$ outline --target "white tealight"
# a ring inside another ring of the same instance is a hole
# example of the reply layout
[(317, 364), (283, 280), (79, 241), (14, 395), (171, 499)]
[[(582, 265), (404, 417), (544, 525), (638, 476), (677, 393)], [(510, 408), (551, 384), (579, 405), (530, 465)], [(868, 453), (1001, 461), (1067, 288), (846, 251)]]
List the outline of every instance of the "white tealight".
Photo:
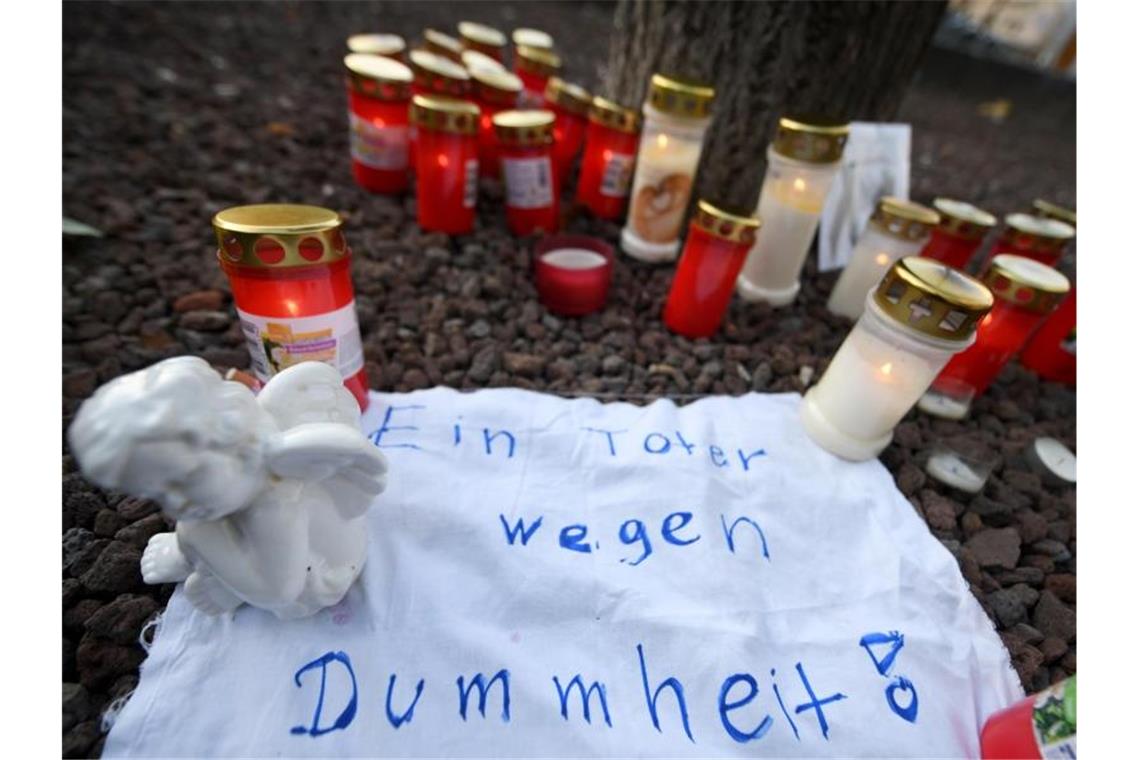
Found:
[(582, 248), (565, 248), (551, 251), (542, 255), (542, 260), (548, 264), (559, 268), (571, 270), (581, 270), (590, 269), (602, 266), (606, 263), (606, 258), (598, 252)]
[(942, 483), (968, 493), (977, 493), (981, 491), (986, 481), (985, 477), (977, 472), (956, 455), (950, 452), (941, 452), (931, 456), (928, 460), (925, 467), (927, 474)]
[(1034, 440), (1027, 451), (1029, 460), (1038, 470), (1058, 483), (1071, 485), (1076, 483), (1076, 455), (1057, 439), (1049, 437), (1041, 437)]
[(970, 408), (970, 401), (966, 399), (961, 399), (933, 390), (928, 390), (920, 399), (917, 404), (918, 409), (930, 415), (950, 420), (961, 420), (968, 415)]

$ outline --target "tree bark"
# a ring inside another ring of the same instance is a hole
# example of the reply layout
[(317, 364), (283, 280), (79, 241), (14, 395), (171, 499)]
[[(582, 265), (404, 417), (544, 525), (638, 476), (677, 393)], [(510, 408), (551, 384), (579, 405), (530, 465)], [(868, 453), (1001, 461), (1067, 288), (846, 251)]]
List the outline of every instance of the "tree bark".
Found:
[(766, 164), (765, 151), (780, 117), (788, 113), (814, 114), (851, 120), (886, 121), (894, 117), (946, 6), (946, 2), (704, 2), (621, 0), (616, 7), (609, 57), (602, 88), (605, 96), (628, 106), (640, 107), (653, 72), (713, 83), (718, 93), (697, 185), (697, 196), (738, 209), (755, 209)]

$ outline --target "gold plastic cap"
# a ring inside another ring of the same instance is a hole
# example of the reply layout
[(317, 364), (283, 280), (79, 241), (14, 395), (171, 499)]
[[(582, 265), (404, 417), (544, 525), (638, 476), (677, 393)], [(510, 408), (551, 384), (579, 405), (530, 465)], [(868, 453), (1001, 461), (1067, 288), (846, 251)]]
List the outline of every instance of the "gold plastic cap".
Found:
[(538, 29), (528, 28), (517, 28), (512, 33), (512, 41), (515, 45), (548, 50), (553, 49), (554, 45), (553, 38), (547, 33)]
[(523, 45), (516, 48), (516, 66), (518, 70), (539, 76), (548, 77), (558, 73), (561, 69), (562, 63), (560, 57), (550, 49), (530, 47)]
[(772, 144), (775, 151), (785, 157), (812, 163), (834, 163), (841, 159), (850, 129), (849, 123), (824, 118), (808, 117), (789, 117), (779, 119), (776, 137)]
[(457, 26), (461, 41), (464, 46), (471, 49), (486, 51), (498, 51), (505, 47), (507, 42), (506, 35), (497, 29), (480, 23), (469, 21), (460, 21)]
[(553, 141), (553, 128), (555, 116), (550, 110), (507, 110), (492, 116), (492, 122), (497, 139), (503, 144), (522, 147), (550, 145)]
[(398, 101), (410, 99), (413, 76), (412, 70), (398, 61), (377, 55), (358, 53), (350, 53), (343, 58), (346, 69), (346, 80), (349, 88), (364, 95), (386, 101)]
[(647, 101), (656, 110), (675, 117), (698, 119), (704, 119), (710, 116), (715, 93), (714, 88), (705, 84), (687, 81), (655, 73), (651, 79)]
[(412, 99), (410, 114), (410, 122), (418, 127), (429, 130), (462, 135), (476, 135), (478, 127), (479, 110), (476, 105), (468, 101), (439, 96), (415, 95)]
[(504, 69), (496, 70), (485, 68), (477, 68), (471, 72), (473, 91), (478, 99), (497, 105), (512, 105), (517, 102), (518, 96), (523, 88), (522, 82), (518, 76)]
[(596, 95), (592, 100), (588, 113), (589, 120), (609, 128), (628, 133), (637, 133), (639, 126), (639, 117), (636, 111)]
[(544, 95), (545, 100), (570, 112), (583, 117), (587, 115), (591, 104), (592, 97), (586, 89), (578, 85), (566, 81), (559, 77), (549, 77)]
[(1038, 199), (1033, 202), (1033, 208), (1037, 215), (1055, 219), (1076, 228), (1077, 224), (1075, 211), (1058, 205), (1043, 199)]
[(1070, 289), (1070, 282), (1065, 276), (1055, 269), (1030, 258), (1008, 254), (999, 254), (992, 259), (982, 279), (996, 297), (1027, 310), (1040, 313), (1050, 313)]
[(1076, 234), (1075, 228), (1066, 223), (1052, 218), (1021, 213), (1015, 213), (1005, 216), (1006, 229), (1002, 232), (1001, 238), (1004, 242), (1017, 249), (1051, 253), (1060, 251)]
[(481, 69), (499, 71), (507, 71), (506, 67), (500, 62), (494, 58), (482, 52), (473, 49), (463, 50), (461, 58), (463, 64), (470, 74)]
[(461, 60), (463, 45), (458, 39), (432, 28), (426, 28), (423, 33), (423, 44), (425, 49), (457, 62)]
[(465, 96), (470, 90), (470, 76), (464, 67), (447, 58), (429, 51), (416, 49), (408, 55), (415, 82), (421, 88), (435, 94), (457, 97)]
[(335, 211), (315, 206), (291, 204), (259, 204), (233, 207), (217, 212), (212, 221), (219, 247), (219, 260), (231, 264), (261, 268), (284, 268), (310, 266), (330, 263), (351, 254), (341, 231), (342, 220)]
[(406, 42), (401, 36), (394, 34), (357, 34), (349, 37), (346, 42), (349, 52), (393, 57), (397, 57), (406, 50)]
[(755, 241), (756, 232), (761, 227), (761, 222), (757, 217), (740, 215), (724, 210), (704, 200), (700, 200), (692, 222), (696, 226), (711, 235), (731, 242), (751, 246)]
[(979, 320), (989, 312), (993, 305), (993, 296), (985, 285), (967, 274), (938, 261), (917, 256), (909, 256), (899, 260), (889, 269), (874, 293), (874, 301), (890, 318), (910, 329), (942, 340), (959, 341), (968, 339), (974, 331)]
[(880, 230), (891, 236), (906, 240), (920, 240), (928, 236), (932, 228), (939, 223), (939, 213), (925, 206), (900, 198), (886, 196), (880, 199), (871, 220)]
[(989, 229), (995, 225), (997, 220), (993, 215), (966, 202), (945, 198), (936, 198), (933, 202), (933, 206), (939, 213), (941, 217), (938, 225), (939, 229), (948, 234), (973, 240), (981, 239)]

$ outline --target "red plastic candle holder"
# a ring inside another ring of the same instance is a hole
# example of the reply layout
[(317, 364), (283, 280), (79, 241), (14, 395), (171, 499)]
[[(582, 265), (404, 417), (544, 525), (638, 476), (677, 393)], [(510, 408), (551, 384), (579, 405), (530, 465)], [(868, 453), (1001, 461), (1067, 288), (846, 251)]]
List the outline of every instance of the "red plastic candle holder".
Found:
[[(471, 85), (470, 76), (464, 67), (452, 60), (437, 53), (426, 50), (413, 50), (409, 55), (409, 65), (413, 72), (412, 95), (434, 95), (466, 100), (471, 98)], [(417, 170), (416, 153), (418, 130), (413, 123), (409, 135), (409, 155), (413, 171)]]
[(663, 319), (669, 330), (691, 338), (710, 337), (718, 330), (731, 299), (737, 278), (755, 238), (760, 221), (754, 217), (737, 216), (702, 200), (690, 225), (688, 234), (663, 312)]
[(536, 287), (540, 298), (549, 311), (565, 316), (582, 316), (602, 309), (605, 305), (612, 276), (614, 257), (613, 248), (603, 240), (585, 235), (553, 235), (541, 239), (534, 247)]
[(1005, 216), (1005, 226), (990, 255), (1011, 254), (1033, 259), (1049, 266), (1053, 266), (1060, 260), (1066, 246), (1075, 236), (1075, 228), (1056, 219), (1029, 215), (1024, 213), (1016, 213)]
[(371, 54), (351, 53), (344, 58), (349, 103), (350, 147), (354, 179), (362, 187), (375, 193), (398, 194), (407, 189), (409, 164), (408, 147), (408, 115), (413, 74), (409, 68), (395, 60)]
[(601, 219), (620, 219), (624, 213), (629, 194), (639, 136), (638, 131), (639, 118), (636, 111), (597, 96), (592, 100), (576, 196), (576, 200)]
[(504, 57), (504, 52), (507, 42), (506, 35), (497, 29), (476, 22), (462, 21), (457, 26), (461, 45), (466, 50), (475, 50), (501, 62)]
[(1046, 320), (1028, 342), (1020, 357), (1021, 364), (1045, 379), (1075, 387), (1077, 378), (1077, 334), (1076, 329), (1077, 305), (1076, 286)]
[(1040, 760), (1044, 758), (1076, 758), (1076, 677), (1073, 676), (1050, 686), (1047, 690), (1024, 698), (990, 716), (985, 722), (980, 737), (980, 756), (982, 760), (1007, 760), (1012, 757), (1027, 760)]
[(324, 361), (340, 371), (346, 387), (352, 392), (362, 411), (368, 407), (368, 385), (350, 271), (351, 252), (341, 230), (341, 220), (335, 211), (312, 206), (283, 204), (265, 204), (229, 208), (218, 213), (212, 220), (219, 246), (218, 261), (229, 280), (242, 329), (250, 353), (253, 373), (263, 383), (276, 373), (303, 361)]
[(417, 219), (421, 229), (452, 234), (470, 233), (474, 226), (478, 172), (478, 152), (477, 137), (479, 110), (473, 103), (452, 98), (422, 95), (414, 95), (411, 108), (411, 121), (418, 129), (418, 145), (416, 154), (417, 192)]
[(553, 165), (552, 152), (554, 113), (543, 110), (514, 110), (499, 113), (493, 119), (505, 184), (505, 203), (508, 226), (512, 233), (520, 236), (540, 232), (556, 232), (559, 225), (558, 183)]
[(522, 45), (516, 47), (515, 62), (515, 71), (522, 81), (524, 90), (520, 98), (519, 108), (542, 108), (545, 91), (549, 78), (559, 73), (562, 64), (559, 56), (551, 50)]
[(571, 168), (583, 145), (588, 121), (588, 114), (591, 103), (591, 94), (581, 87), (565, 81), (559, 77), (551, 77), (548, 81), (544, 96), (545, 108), (555, 113), (553, 154), (556, 173), (561, 183), (569, 174)]
[(471, 70), (474, 99), (480, 110), (480, 119), (478, 139), (479, 175), (488, 178), (499, 178), (501, 170), (499, 156), (499, 144), (492, 121), (495, 115), (515, 108), (522, 88), (521, 80), (515, 75), (505, 70), (495, 70), (487, 68), (475, 68)]
[(987, 233), (996, 223), (996, 217), (968, 203), (944, 198), (936, 198), (933, 203), (940, 216), (940, 222), (933, 229), (929, 240), (921, 252), (922, 256), (940, 261), (952, 267), (964, 270)]
[(998, 375), (1009, 360), (1025, 343), (1030, 334), (1058, 304), (1069, 290), (1069, 281), (1059, 272), (1032, 259), (1004, 254), (994, 257), (982, 279), (994, 296), (994, 306), (988, 315), (979, 323), (976, 340), (972, 346), (953, 357), (932, 384), (932, 391), (958, 394), (963, 386), (972, 389), (975, 397), (983, 393)]

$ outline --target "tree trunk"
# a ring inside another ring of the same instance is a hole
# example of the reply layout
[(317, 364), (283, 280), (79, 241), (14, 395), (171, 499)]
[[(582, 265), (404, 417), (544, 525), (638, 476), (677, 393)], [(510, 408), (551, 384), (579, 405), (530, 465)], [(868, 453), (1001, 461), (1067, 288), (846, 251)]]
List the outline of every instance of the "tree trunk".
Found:
[(780, 117), (789, 113), (812, 114), (852, 120), (886, 121), (894, 117), (944, 10), (946, 2), (702, 2), (622, 0), (617, 5), (603, 94), (625, 105), (641, 107), (651, 75), (656, 72), (713, 83), (718, 93), (697, 186), (697, 196), (740, 209), (755, 209), (766, 163), (765, 152)]

